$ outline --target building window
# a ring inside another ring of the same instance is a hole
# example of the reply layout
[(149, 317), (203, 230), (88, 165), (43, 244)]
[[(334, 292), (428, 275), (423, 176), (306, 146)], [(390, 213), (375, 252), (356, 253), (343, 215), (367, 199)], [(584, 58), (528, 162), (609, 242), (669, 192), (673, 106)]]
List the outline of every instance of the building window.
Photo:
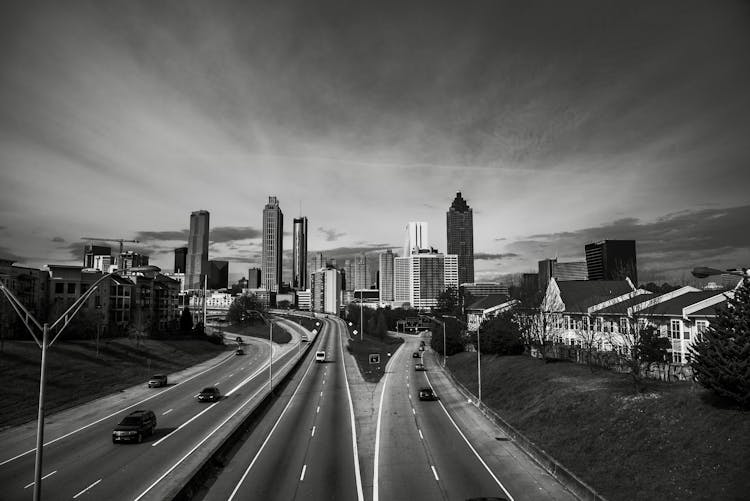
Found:
[(697, 322), (696, 320), (696, 325), (697, 339), (702, 341), (704, 332), (707, 330), (708, 326), (708, 321), (704, 320), (699, 320)]
[(67, 286), (67, 293), (70, 294), (75, 294), (76, 288), (76, 284), (74, 283), (68, 283)]
[(58, 294), (63, 294), (64, 292), (64, 286), (65, 284), (60, 282), (56, 282), (58, 283), (55, 283), (55, 293)]
[(619, 319), (619, 329), (621, 333), (627, 333), (628, 331), (628, 319), (624, 317), (623, 317)]
[(670, 337), (673, 339), (680, 339), (680, 330), (681, 322), (678, 320), (674, 319), (670, 321)]
[(678, 363), (676, 364), (682, 363), (681, 357), (681, 353), (679, 352), (672, 352), (672, 359), (673, 363)]

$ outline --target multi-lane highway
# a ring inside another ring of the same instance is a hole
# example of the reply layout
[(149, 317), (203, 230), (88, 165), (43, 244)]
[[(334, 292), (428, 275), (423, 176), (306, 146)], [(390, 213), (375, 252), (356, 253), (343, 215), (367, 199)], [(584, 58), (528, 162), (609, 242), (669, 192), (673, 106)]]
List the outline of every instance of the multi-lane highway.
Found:
[[(190, 463), (221, 439), (223, 428), (242, 418), (268, 391), (270, 377), (290, 368), (299, 356), (299, 336), (295, 335), (292, 343), (282, 346), (274, 345), (273, 371), (268, 370), (269, 342), (247, 339), (250, 343), (246, 355), (235, 355), (232, 351), (222, 360), (185, 378), (175, 378), (167, 388), (137, 391), (111, 408), (93, 409), (80, 413), (80, 419), (65, 419), (63, 424), (57, 424), (54, 416), (47, 419), (44, 452), (42, 494), (45, 499), (159, 499), (174, 486), (164, 485), (175, 481), (182, 469), (190, 468)], [(0, 458), (0, 479), (3, 500), (29, 499), (34, 487), (34, 435), (21, 433), (16, 437), (7, 433), (2, 436), (2, 450)], [(153, 436), (147, 437), (142, 444), (113, 444), (111, 438), (112, 429), (121, 418), (136, 409), (152, 409), (157, 416), (157, 428)], [(196, 402), (195, 395), (206, 386), (218, 386), (224, 397), (216, 403), (204, 404)], [(300, 329), (294, 322), (287, 322), (290, 329)]]

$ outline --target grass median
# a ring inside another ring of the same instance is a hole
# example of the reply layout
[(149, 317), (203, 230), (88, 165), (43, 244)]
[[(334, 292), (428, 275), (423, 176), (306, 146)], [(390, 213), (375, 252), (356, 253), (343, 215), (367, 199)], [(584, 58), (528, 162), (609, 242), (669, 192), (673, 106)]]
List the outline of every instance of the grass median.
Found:
[[(568, 362), (547, 363), (524, 356), (482, 356), (482, 394), (484, 402), (518, 430), (610, 500), (653, 499), (669, 500), (688, 499), (724, 500), (747, 499), (750, 492), (750, 414), (718, 401), (706, 390), (690, 382), (668, 383), (652, 381), (646, 394), (634, 394), (628, 376), (604, 370), (591, 371), (588, 367)], [(477, 393), (476, 353), (462, 353), (448, 358), (448, 365), (454, 375), (470, 390)]]
[(401, 338), (393, 336), (386, 336), (382, 337), (374, 336), (365, 333), (364, 336), (354, 335), (350, 331), (350, 337), (347, 342), (347, 350), (354, 355), (361, 373), (365, 381), (376, 383), (382, 378), (385, 373), (385, 367), (390, 358), (403, 343)]

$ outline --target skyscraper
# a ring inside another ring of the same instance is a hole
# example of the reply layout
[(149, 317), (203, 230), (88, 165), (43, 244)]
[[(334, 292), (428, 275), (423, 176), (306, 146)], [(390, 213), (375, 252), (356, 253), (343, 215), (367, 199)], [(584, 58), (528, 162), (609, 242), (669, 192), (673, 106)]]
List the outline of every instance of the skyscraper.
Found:
[(367, 265), (367, 261), (365, 253), (363, 252), (356, 256), (353, 268), (353, 285), (352, 290), (356, 290), (369, 289), (371, 280), (370, 271)]
[(201, 289), (203, 286), (203, 280), (208, 272), (209, 219), (209, 212), (205, 210), (201, 210), (192, 212), (190, 218), (190, 229), (189, 233), (185, 275), (185, 289)]
[(420, 249), (429, 249), (428, 227), (426, 222), (408, 222), (406, 228), (404, 251), (404, 257), (407, 257), (412, 254), (419, 252)]
[(403, 257), (394, 257), (394, 301), (398, 303), (408, 303), (413, 307), (421, 310), (437, 306), (437, 297), (449, 287), (457, 287), (457, 263), (458, 259), (456, 255), (445, 255), (433, 250), (429, 250)]
[(187, 256), (188, 252), (188, 247), (181, 247), (174, 250), (174, 273), (185, 273), (186, 269)]
[(263, 211), (263, 217), (262, 260), (262, 287), (269, 291), (278, 292), (281, 284), (282, 276), (283, 230), (283, 214), (280, 208), (277, 197), (269, 195), (269, 199)]
[(229, 262), (222, 260), (209, 260), (209, 269), (208, 288), (213, 290), (226, 289), (229, 287), (228, 281), (229, 271)]
[(381, 301), (394, 301), (394, 254), (390, 249), (379, 255), (379, 266), (378, 285)]
[(459, 284), (474, 282), (473, 225), (473, 211), (462, 197), (461, 192), (457, 192), (456, 196), (446, 215), (447, 219), (447, 254), (458, 254), (458, 280)]
[(292, 272), (292, 287), (296, 290), (307, 290), (309, 279), (307, 269), (307, 245), (308, 221), (306, 217), (294, 218), (293, 225), (293, 249)]
[(260, 268), (249, 268), (248, 273), (248, 283), (247, 287), (253, 289), (257, 289), (261, 287), (262, 281), (262, 273)]
[(585, 245), (586, 262), (589, 280), (623, 280), (627, 277), (637, 286), (636, 244), (634, 240), (604, 240)]

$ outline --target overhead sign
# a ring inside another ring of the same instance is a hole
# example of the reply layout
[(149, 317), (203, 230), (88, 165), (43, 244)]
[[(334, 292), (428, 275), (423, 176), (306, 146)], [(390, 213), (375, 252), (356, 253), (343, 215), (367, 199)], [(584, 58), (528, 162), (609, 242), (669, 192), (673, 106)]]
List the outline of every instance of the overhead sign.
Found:
[(380, 364), (380, 354), (378, 353), (374, 353), (376, 354), (370, 354), (369, 357), (369, 363), (372, 364)]

